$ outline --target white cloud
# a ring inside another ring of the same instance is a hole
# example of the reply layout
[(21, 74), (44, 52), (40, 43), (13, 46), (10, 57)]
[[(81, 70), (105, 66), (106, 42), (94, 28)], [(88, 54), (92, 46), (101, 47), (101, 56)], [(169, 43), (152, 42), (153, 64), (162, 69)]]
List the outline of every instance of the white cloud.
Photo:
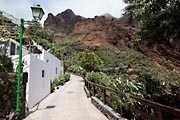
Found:
[(0, 10), (7, 11), (5, 12), (9, 13), (18, 18), (32, 19), (31, 11), (30, 7), (33, 5), (38, 4), (42, 5), (41, 6), (44, 10), (46, 14), (43, 18), (44, 21), (47, 17), (48, 13), (52, 13), (55, 15), (69, 8), (70, 9), (71, 9), (77, 14), (86, 17), (93, 17), (96, 15), (101, 15), (105, 13), (109, 13), (114, 16), (116, 17), (120, 17), (122, 13), (122, 9), (126, 6), (125, 5), (123, 2), (123, 0), (55, 0), (57, 1), (53, 0), (1, 0), (0, 3)]

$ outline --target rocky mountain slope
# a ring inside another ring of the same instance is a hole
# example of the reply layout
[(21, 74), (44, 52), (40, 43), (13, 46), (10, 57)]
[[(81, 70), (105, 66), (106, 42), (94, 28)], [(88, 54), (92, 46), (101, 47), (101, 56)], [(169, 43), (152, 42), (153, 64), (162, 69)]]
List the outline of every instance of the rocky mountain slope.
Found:
[(49, 28), (56, 31), (56, 32), (60, 32), (65, 34), (67, 35), (71, 33), (72, 33), (74, 26), (78, 21), (82, 21), (84, 18), (78, 15), (75, 15), (73, 11), (70, 9), (65, 10), (64, 12), (60, 13), (55, 16), (51, 13), (48, 14), (48, 18), (45, 20), (44, 25), (47, 28)]
[(52, 15), (54, 14), (49, 13), (48, 18), (45, 20), (44, 25), (46, 27), (56, 31), (55, 40), (55, 41), (66, 38), (67, 36), (70, 37), (76, 38), (82, 40), (88, 45), (113, 45), (121, 47), (128, 47), (128, 42), (129, 40), (130, 42), (133, 31), (133, 29), (129, 27), (124, 27), (125, 24), (128, 25), (127, 18), (122, 18), (118, 19), (107, 13), (101, 16), (97, 16), (94, 18), (86, 18), (76, 15), (75, 15), (73, 11), (69, 9), (68, 9), (63, 12), (55, 16)]
[(133, 29), (131, 28), (125, 27), (121, 24), (119, 23), (118, 19), (117, 19), (110, 17), (100, 16), (96, 16), (96, 17), (91, 19), (87, 19), (83, 21), (77, 23), (74, 28), (72, 36), (73, 37), (83, 41), (89, 45), (113, 45), (125, 48), (128, 47), (128, 42), (129, 40), (130, 42), (133, 31)]
[[(69, 39), (69, 37), (81, 40), (88, 46), (100, 45), (111, 46), (116, 46), (122, 48), (133, 48), (148, 56), (152, 57), (157, 61), (157, 65), (161, 66), (165, 66), (173, 70), (176, 70), (180, 72), (180, 51), (174, 49), (174, 47), (170, 45), (165, 44), (159, 45), (153, 46), (155, 47), (150, 48), (144, 43), (137, 45), (133, 45), (132, 42), (132, 35), (134, 34), (135, 30), (134, 26), (137, 24), (137, 21), (133, 21), (132, 23), (128, 23), (128, 17), (126, 16), (119, 18), (115, 18), (108, 14), (107, 14), (100, 16), (96, 16), (93, 18), (84, 18), (80, 16), (76, 16), (73, 12), (73, 11), (69, 9), (61, 13), (56, 16), (49, 14), (44, 26), (48, 27), (57, 31), (55, 38), (56, 41), (64, 39), (68, 37)], [(171, 62), (167, 63), (163, 62), (163, 59), (170, 61)]]

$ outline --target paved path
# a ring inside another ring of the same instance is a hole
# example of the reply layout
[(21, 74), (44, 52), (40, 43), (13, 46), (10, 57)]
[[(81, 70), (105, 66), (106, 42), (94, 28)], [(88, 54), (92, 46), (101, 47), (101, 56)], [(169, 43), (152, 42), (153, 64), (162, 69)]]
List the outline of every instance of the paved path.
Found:
[(31, 114), (29, 114), (25, 120), (107, 120), (107, 118), (91, 104), (90, 99), (87, 98), (83, 88), (84, 84), (83, 80), (81, 77), (73, 75), (71, 75), (71, 80), (63, 86), (61, 87), (53, 93), (51, 94), (46, 98), (38, 105), (32, 109), (30, 110)]

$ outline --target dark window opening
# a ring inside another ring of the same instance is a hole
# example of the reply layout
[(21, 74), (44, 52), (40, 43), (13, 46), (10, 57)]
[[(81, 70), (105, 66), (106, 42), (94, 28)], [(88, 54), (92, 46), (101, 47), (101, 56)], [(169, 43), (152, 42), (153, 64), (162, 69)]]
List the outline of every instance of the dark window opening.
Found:
[(57, 73), (57, 66), (56, 68), (56, 75)]
[(42, 70), (42, 77), (43, 79), (45, 75), (45, 71), (43, 70)]
[(19, 46), (17, 46), (17, 55), (19, 52)]
[(10, 54), (11, 55), (15, 55), (15, 45), (12, 41), (11, 43)]

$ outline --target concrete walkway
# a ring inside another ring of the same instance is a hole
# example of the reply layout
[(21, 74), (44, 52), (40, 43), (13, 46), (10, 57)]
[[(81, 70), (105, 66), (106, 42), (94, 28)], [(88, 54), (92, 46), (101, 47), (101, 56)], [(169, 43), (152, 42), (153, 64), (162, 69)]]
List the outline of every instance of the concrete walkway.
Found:
[(57, 90), (46, 98), (38, 105), (32, 109), (31, 108), (30, 113), (25, 120), (108, 120), (102, 113), (91, 104), (90, 99), (87, 98), (83, 88), (84, 84), (84, 82), (82, 78), (78, 76), (72, 75), (71, 76), (71, 80)]

